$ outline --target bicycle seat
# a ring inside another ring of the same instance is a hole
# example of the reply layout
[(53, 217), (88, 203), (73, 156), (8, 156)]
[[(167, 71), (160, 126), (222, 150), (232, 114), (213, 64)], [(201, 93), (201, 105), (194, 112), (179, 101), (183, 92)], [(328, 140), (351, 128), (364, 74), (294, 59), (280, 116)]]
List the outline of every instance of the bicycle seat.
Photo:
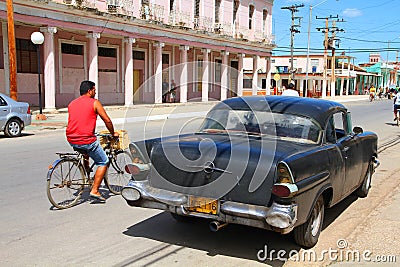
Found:
[(87, 153), (84, 149), (76, 148), (74, 146), (73, 150), (76, 151), (81, 154), (87, 154)]

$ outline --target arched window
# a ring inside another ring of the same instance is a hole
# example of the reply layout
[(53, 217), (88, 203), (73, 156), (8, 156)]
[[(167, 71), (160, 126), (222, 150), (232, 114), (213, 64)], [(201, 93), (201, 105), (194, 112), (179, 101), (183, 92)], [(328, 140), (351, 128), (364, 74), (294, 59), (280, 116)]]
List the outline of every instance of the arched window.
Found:
[(233, 23), (234, 25), (237, 19), (237, 14), (240, 2), (240, 0), (234, 0), (233, 11)]
[(219, 23), (220, 19), (220, 12), (221, 0), (215, 0), (215, 23)]
[(195, 18), (199, 18), (200, 16), (200, 0), (195, 0), (194, 3), (194, 16)]
[(254, 10), (254, 5), (249, 5), (249, 29), (252, 29), (253, 20)]
[(265, 10), (264, 8), (263, 13), (263, 20), (262, 31), (264, 36), (268, 33), (268, 29), (267, 28), (268, 24), (267, 22), (268, 14), (268, 10)]

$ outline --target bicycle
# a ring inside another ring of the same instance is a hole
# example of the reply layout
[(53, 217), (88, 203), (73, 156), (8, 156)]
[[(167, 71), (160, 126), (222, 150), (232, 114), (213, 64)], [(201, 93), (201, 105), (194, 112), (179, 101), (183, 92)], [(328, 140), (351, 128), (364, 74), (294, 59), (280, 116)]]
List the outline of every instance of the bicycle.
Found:
[[(54, 161), (49, 167), (47, 175), (47, 196), (52, 205), (60, 210), (74, 206), (80, 199), (84, 191), (85, 187), (91, 187), (93, 183), (93, 177), (89, 177), (95, 165), (93, 162), (87, 169), (85, 166), (84, 152), (78, 149), (74, 149), (76, 152), (56, 153), (60, 158)], [(107, 174), (104, 177), (104, 183), (110, 192), (117, 195), (121, 193), (122, 188), (129, 182), (131, 175), (125, 171), (125, 166), (133, 161), (129, 152), (118, 148), (114, 145), (118, 140), (113, 141), (113, 137), (109, 134), (97, 134), (98, 136), (106, 138), (106, 143), (104, 149), (109, 159)]]

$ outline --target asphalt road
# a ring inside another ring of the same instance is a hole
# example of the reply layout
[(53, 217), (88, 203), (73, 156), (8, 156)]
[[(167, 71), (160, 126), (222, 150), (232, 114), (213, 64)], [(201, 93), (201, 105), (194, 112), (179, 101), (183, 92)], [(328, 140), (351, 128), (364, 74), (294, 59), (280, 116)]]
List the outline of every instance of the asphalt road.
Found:
[[(258, 264), (278, 266), (311, 264), (311, 262), (281, 261), (277, 259), (260, 262), (257, 258), (257, 253), (267, 245), (268, 250), (291, 252), (300, 254), (302, 250), (294, 244), (290, 235), (282, 236), (278, 234), (253, 228), (235, 225), (230, 225), (216, 233), (209, 232), (208, 223), (201, 221), (191, 224), (178, 223), (168, 213), (147, 209), (128, 207), (120, 196), (110, 195), (106, 204), (92, 204), (88, 201), (67, 210), (53, 210), (46, 196), (46, 168), (56, 157), (55, 152), (71, 151), (64, 138), (64, 130), (28, 134), (16, 139), (10, 139), (0, 136), (0, 164), (1, 168), (0, 187), (2, 191), (0, 195), (0, 266), (143, 266), (148, 265), (163, 266), (254, 266)], [(400, 211), (399, 206), (399, 181), (392, 176), (400, 169), (391, 160), (399, 162), (400, 158), (395, 147), (389, 148), (380, 154), (382, 165), (375, 175), (370, 197), (364, 199), (348, 198), (336, 207), (326, 211), (326, 218), (323, 232), (314, 251), (320, 252), (325, 249), (336, 248), (338, 239), (345, 239), (354, 247), (365, 250), (369, 243), (391, 244), (392, 247), (382, 245), (373, 247), (375, 253), (390, 255), (400, 252), (400, 244), (389, 240), (396, 226), (396, 218), (384, 217), (384, 225), (391, 225), (376, 232), (382, 219), (379, 215), (389, 207), (394, 207), (390, 212)], [(378, 133), (381, 145), (399, 137), (400, 130), (392, 121), (391, 102), (386, 100), (369, 103), (364, 101), (345, 103), (352, 113), (353, 124)], [(168, 123), (157, 121), (146, 124), (147, 136), (152, 137), (159, 135), (161, 128), (165, 129), (163, 134), (167, 135), (182, 129), (176, 125), (186, 125), (182, 131), (189, 131), (195, 129), (200, 121), (196, 120), (186, 124), (187, 119), (171, 119)], [(315, 265), (341, 261), (324, 259)], [(134, 129), (144, 129), (144, 123), (136, 123)], [(139, 138), (139, 132), (133, 132), (131, 139)], [(389, 178), (392, 183), (385, 183)]]

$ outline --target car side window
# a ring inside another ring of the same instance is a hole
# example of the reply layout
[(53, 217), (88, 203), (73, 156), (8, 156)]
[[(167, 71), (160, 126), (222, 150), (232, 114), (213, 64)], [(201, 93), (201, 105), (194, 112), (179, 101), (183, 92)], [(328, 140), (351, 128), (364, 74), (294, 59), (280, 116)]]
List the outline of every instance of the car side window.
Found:
[(344, 113), (342, 112), (338, 112), (334, 114), (333, 113), (333, 118), (335, 131), (337, 139), (339, 139), (345, 136), (346, 134), (346, 117)]
[(0, 96), (0, 106), (7, 106), (7, 102)]

